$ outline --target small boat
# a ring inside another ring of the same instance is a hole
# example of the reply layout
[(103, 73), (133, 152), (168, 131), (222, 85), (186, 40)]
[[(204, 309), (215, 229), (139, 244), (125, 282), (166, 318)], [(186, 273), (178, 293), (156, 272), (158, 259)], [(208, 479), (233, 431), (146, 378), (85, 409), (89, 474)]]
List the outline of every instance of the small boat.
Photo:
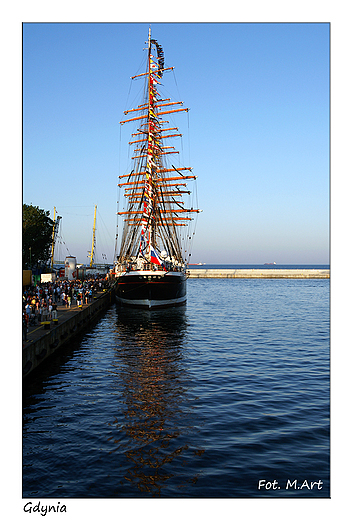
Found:
[(133, 117), (120, 122), (137, 124), (129, 144), (133, 147), (131, 172), (121, 176), (119, 187), (124, 190), (125, 208), (117, 213), (123, 220), (123, 229), (119, 251), (114, 269), (116, 280), (116, 297), (119, 304), (149, 309), (184, 304), (186, 300), (186, 292), (187, 268), (190, 255), (190, 246), (194, 233), (192, 225), (195, 216), (200, 210), (194, 207), (194, 203), (187, 185), (189, 181), (195, 181), (196, 177), (190, 173), (193, 168), (170, 164), (170, 157), (178, 153), (169, 142), (181, 136), (178, 129), (172, 125), (163, 117), (190, 110), (182, 107), (182, 102), (175, 102), (163, 97), (159, 92), (162, 86), (161, 79), (165, 72), (174, 68), (164, 68), (164, 53), (162, 47), (156, 40), (151, 38), (151, 30), (149, 29), (146, 72), (131, 78), (145, 78), (144, 97), (141, 104), (125, 113), (135, 112)]

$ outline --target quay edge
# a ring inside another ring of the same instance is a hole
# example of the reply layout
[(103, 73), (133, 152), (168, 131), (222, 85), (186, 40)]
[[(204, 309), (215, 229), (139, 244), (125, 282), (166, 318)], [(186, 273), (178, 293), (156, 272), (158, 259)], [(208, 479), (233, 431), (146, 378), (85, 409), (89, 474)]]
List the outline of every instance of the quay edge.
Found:
[(71, 317), (56, 325), (51, 324), (50, 329), (47, 333), (43, 334), (36, 340), (24, 346), (22, 350), (22, 375), (24, 379), (41, 365), (45, 361), (55, 353), (57, 353), (63, 345), (67, 345), (78, 333), (82, 333), (95, 319), (115, 301), (115, 287), (112, 286), (84, 308), (74, 313)]
[(330, 269), (189, 269), (187, 272), (189, 278), (237, 278), (248, 279), (252, 278), (263, 279), (265, 278), (270, 279), (330, 279)]

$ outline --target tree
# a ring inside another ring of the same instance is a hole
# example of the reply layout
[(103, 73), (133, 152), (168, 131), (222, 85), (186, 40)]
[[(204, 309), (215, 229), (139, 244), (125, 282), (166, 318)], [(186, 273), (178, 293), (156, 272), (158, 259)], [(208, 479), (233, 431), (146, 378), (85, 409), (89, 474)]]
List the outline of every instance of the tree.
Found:
[(50, 212), (41, 209), (37, 206), (23, 204), (23, 224), (22, 245), (23, 267), (28, 269), (42, 265), (47, 263), (50, 257), (51, 250), (52, 232), (54, 223), (49, 217)]

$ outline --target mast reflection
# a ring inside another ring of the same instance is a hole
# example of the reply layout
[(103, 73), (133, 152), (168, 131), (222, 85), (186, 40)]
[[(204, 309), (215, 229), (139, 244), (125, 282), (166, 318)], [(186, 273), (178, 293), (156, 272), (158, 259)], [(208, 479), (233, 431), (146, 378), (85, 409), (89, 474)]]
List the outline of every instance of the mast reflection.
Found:
[(130, 487), (130, 496), (173, 494), (175, 496), (182, 494), (182, 489), (196, 483), (198, 476), (187, 471), (187, 466), (194, 457), (198, 457), (204, 451), (193, 447), (192, 436), (194, 428), (194, 417), (188, 393), (190, 381), (184, 362), (183, 350), (187, 327), (187, 321), (184, 308), (149, 311), (123, 308), (118, 310), (117, 331), (116, 364), (119, 374), (119, 388), (122, 395), (122, 411), (115, 420), (116, 433), (111, 440), (118, 445), (112, 452), (124, 454), (126, 459), (121, 462), (123, 478), (120, 482), (116, 494), (125, 493)]

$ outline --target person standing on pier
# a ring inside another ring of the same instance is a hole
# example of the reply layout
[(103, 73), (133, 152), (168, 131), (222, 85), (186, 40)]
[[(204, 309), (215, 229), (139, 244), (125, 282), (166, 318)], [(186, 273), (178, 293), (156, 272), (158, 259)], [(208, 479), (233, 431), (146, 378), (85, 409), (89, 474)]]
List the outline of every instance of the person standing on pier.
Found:
[(50, 320), (51, 322), (52, 316), (52, 304), (49, 300), (48, 309), (48, 320)]
[(25, 311), (27, 315), (28, 319), (29, 319), (31, 312), (31, 307), (29, 303), (30, 302), (28, 302), (25, 307)]

